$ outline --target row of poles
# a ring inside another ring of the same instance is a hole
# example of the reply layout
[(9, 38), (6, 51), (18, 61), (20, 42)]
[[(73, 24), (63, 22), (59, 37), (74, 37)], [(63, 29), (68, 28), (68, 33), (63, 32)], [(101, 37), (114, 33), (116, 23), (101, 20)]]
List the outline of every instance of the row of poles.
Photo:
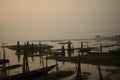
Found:
[[(29, 51), (30, 49), (34, 50), (32, 48), (34, 47), (33, 42), (31, 46), (30, 45), (28, 41), (26, 41), (28, 42), (24, 44), (24, 48), (23, 61), (23, 72), (27, 72), (30, 71), (29, 65), (28, 62)], [(80, 53), (79, 51), (78, 60), (78, 64), (77, 71), (76, 80), (82, 80), (81, 71), (81, 63), (80, 59), (81, 61), (80, 57)], [(40, 64), (42, 63), (44, 68), (44, 63), (43, 58), (41, 54), (42, 52), (42, 48), (41, 50), (42, 46), (41, 48), (41, 42), (39, 42), (39, 50)], [(71, 54), (73, 49), (71, 47), (71, 43), (72, 42), (68, 41), (68, 50), (67, 48), (68, 54), (72, 55)], [(17, 52), (19, 53), (21, 51), (20, 46), (19, 40), (17, 43)], [(3, 57), (5, 61), (6, 59), (5, 50), (3, 46)], [(65, 50), (63, 44), (62, 47), (62, 53), (65, 54)], [(101, 70), (100, 66), (98, 65), (99, 74), (101, 75), (100, 69)], [(83, 42), (81, 42), (81, 49), (83, 49)], [(34, 51), (32, 51), (32, 53), (31, 57), (34, 57)], [(46, 58), (46, 68), (47, 66), (47, 56)], [(4, 63), (3, 65), (4, 69), (6, 66)], [(4, 71), (4, 75), (6, 75), (6, 71)], [(99, 80), (102, 80), (102, 76), (100, 76), (101, 79)], [(58, 64), (58, 62), (56, 61), (57, 66)], [(83, 54), (82, 50), (81, 53), (82, 54)], [(3, 45), (4, 47), (4, 44)], [(102, 54), (102, 51), (101, 52)], [(58, 66), (57, 67), (58, 69)]]
[[(78, 61), (77, 65), (77, 69), (76, 80), (83, 80), (81, 72), (81, 57), (80, 53), (83, 54), (85, 52), (82, 50), (84, 47), (83, 46), (83, 42), (81, 42), (81, 52), (79, 49), (78, 59), (77, 63)], [(99, 79), (102, 80), (103, 80), (102, 73), (101, 72), (101, 68), (99, 64), (99, 62), (96, 63), (96, 64), (99, 74)], [(71, 43), (72, 42), (68, 41), (68, 54), (71, 54), (71, 50), (72, 52), (71, 47)], [(100, 46), (100, 52), (102, 55), (102, 43)]]
[(6, 59), (6, 56), (5, 47), (4, 47), (6, 43), (2, 43), (3, 53), (3, 60), (2, 58), (3, 62), (2, 67), (1, 66), (2, 73), (2, 77), (6, 77), (7, 75), (6, 67), (6, 63), (9, 63), (9, 60)]
[[(27, 43), (24, 44), (23, 55), (23, 72), (27, 72), (30, 71), (29, 65), (28, 62), (28, 58), (29, 56), (32, 57), (33, 62), (34, 60), (34, 53), (36, 52), (35, 49), (37, 49), (37, 45), (36, 48), (33, 43), (30, 45), (28, 40)], [(42, 48), (41, 50), (42, 46), (41, 48), (41, 43), (40, 41), (38, 47), (39, 51), (38, 49), (40, 60), (40, 65), (42, 62), (43, 66), (44, 68), (44, 63), (42, 55)], [(21, 51), (21, 49), (19, 41), (17, 43), (17, 55), (19, 55)], [(20, 60), (19, 58), (18, 60)]]

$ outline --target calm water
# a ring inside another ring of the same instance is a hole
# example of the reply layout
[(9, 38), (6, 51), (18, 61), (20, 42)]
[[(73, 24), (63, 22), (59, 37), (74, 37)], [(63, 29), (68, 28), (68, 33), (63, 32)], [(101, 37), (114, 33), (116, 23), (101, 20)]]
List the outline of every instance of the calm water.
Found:
[[(88, 79), (91, 80), (98, 80), (99, 78), (97, 67), (95, 65), (87, 64), (81, 64), (82, 73), (83, 72), (88, 72), (92, 74), (90, 75), (88, 75)], [(99, 45), (100, 43), (104, 44), (115, 43), (114, 41), (107, 41), (97, 42), (94, 40), (82, 40), (76, 41), (72, 40), (73, 44), (75, 48), (79, 48), (80, 47), (80, 43), (79, 42), (83, 41), (87, 42), (85, 41), (89, 42), (88, 45), (90, 47), (99, 47), (98, 43)], [(15, 51), (13, 51), (11, 50), (6, 48), (5, 51), (6, 49), (6, 56), (8, 60), (9, 58), (10, 62), (10, 63), (6, 65), (21, 64), (22, 64), (23, 60), (22, 62), (22, 57), (23, 57), (22, 55), (19, 63), (16, 54), (15, 56)], [(63, 63), (64, 62), (58, 62), (59, 66), (59, 69), (62, 70), (71, 70), (76, 71), (76, 67), (75, 64), (67, 62)], [(37, 68), (42, 68), (42, 65), (39, 64), (39, 57), (35, 57), (34, 59), (35, 59), (33, 62), (31, 58), (29, 58), (29, 60), (30, 70), (39, 69)], [(45, 41), (41, 43), (44, 44), (49, 44), (54, 46), (53, 50), (54, 49), (58, 49), (62, 47), (60, 46), (62, 45), (58, 44), (58, 42)], [(12, 70), (7, 71), (8, 76), (9, 75), (12, 75), (22, 73), (22, 68), (23, 67)], [(103, 79), (104, 78), (108, 77), (108, 75), (112, 74), (109, 72), (104, 71), (106, 70), (102, 70)], [(54, 60), (48, 60), (48, 66), (51, 65), (56, 64), (56, 61)], [(111, 66), (102, 66), (102, 69), (113, 69), (117, 67)], [(15, 42), (9, 42), (5, 45), (14, 45), (17, 43)], [(2, 48), (0, 48), (0, 58), (2, 58)], [(75, 76), (74, 74), (73, 76), (71, 76), (67, 78), (65, 78), (65, 80), (69, 80), (71, 78)], [(109, 51), (110, 49), (111, 48), (108, 48), (104, 49), (104, 51)], [(87, 45), (87, 43), (84, 43), (84, 47), (88, 46)], [(79, 54), (75, 51), (74, 56), (75, 54), (75, 56)], [(44, 65), (46, 64), (45, 61), (45, 55), (44, 58)], [(55, 67), (52, 71), (51, 69), (51, 72), (56, 70)], [(38, 44), (38, 42), (33, 42), (34, 44)], [(63, 45), (65, 46), (66, 49), (67, 47), (67, 45)], [(24, 42), (21, 42), (21, 44), (24, 44)], [(116, 48), (115, 46), (114, 48)], [(112, 47), (111, 49), (113, 49)]]

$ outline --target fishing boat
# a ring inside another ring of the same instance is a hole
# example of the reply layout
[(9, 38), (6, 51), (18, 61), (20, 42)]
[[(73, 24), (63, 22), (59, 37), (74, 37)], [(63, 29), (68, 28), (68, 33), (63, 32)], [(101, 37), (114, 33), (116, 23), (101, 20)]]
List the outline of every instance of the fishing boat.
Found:
[(53, 65), (51, 66), (39, 69), (34, 70), (27, 72), (14, 75), (5, 77), (6, 78), (0, 78), (0, 80), (31, 80), (37, 77), (40, 77), (44, 75), (47, 75), (49, 71), (55, 67), (57, 65)]
[(7, 63), (9, 63), (9, 60), (0, 59), (0, 65)]
[(79, 48), (79, 51), (82, 52), (89, 52), (93, 49), (91, 48)]

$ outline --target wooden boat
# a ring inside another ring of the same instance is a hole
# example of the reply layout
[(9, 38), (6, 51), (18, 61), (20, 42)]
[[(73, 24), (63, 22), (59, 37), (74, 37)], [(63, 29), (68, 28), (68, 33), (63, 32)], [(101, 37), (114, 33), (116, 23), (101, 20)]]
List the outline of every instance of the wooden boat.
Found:
[(102, 52), (102, 53), (99, 51), (90, 51), (92, 52), (88, 52), (88, 54), (108, 54), (108, 52)]
[(47, 67), (39, 69), (38, 69), (31, 71), (23, 73), (10, 76), (4, 78), (0, 78), (0, 80), (31, 80), (37, 77), (40, 77), (49, 73), (47, 72), (49, 71), (55, 67), (57, 65), (53, 65), (48, 67)]
[(110, 50), (109, 53), (112, 54), (120, 54), (120, 49), (116, 49), (114, 50)]
[(24, 66), (21, 64), (14, 64), (16, 65), (11, 65), (4, 68), (8, 70), (9, 70), (18, 68)]
[(80, 48), (79, 51), (82, 52), (89, 52), (93, 49), (91, 48)]
[(9, 62), (9, 60), (0, 59), (0, 64), (10, 63)]

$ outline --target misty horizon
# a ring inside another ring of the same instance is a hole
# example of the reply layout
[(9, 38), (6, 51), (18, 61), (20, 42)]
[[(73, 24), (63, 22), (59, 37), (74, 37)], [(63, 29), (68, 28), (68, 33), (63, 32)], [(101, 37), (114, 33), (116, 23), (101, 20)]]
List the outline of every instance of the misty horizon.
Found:
[(84, 39), (93, 38), (97, 35), (106, 36), (114, 36), (120, 34), (120, 4), (119, 6), (120, 1), (118, 0), (89, 0), (73, 0), (67, 0), (63, 1), (59, 0), (34, 0), (22, 0), (18, 1), (14, 0), (0, 0), (0, 40), (2, 41), (13, 40), (11, 41), (20, 40), (46, 40), (73, 39)]

